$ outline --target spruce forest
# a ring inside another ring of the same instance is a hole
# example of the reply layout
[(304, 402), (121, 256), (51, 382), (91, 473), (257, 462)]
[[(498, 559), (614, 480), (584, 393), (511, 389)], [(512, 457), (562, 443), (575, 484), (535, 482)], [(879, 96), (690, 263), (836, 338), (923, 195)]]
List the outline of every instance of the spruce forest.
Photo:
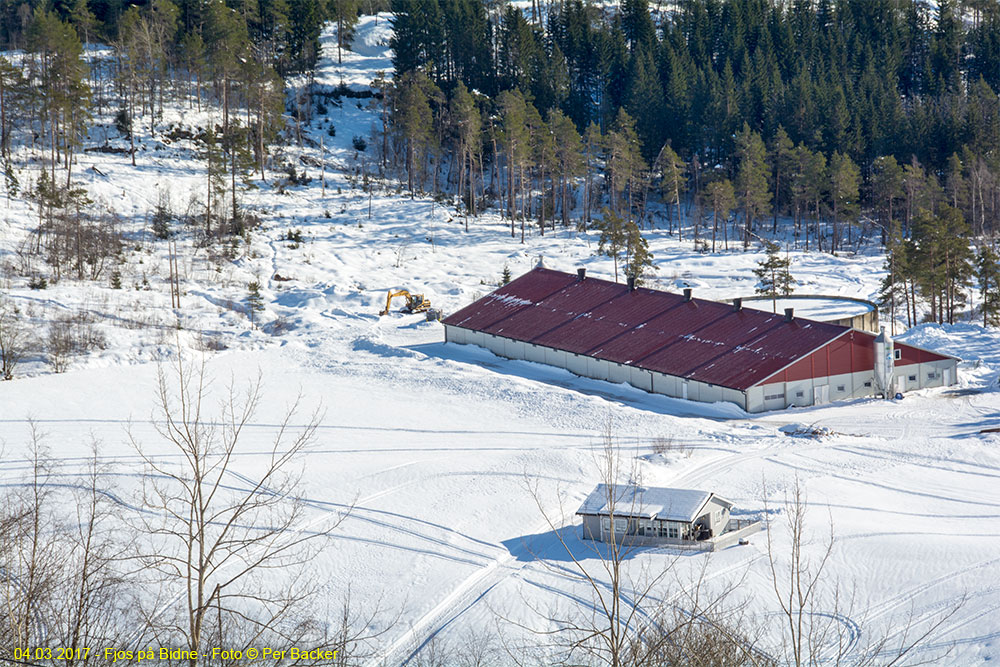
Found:
[[(75, 151), (118, 151), (135, 161), (135, 135), (191, 132), (161, 127), (165, 98), (192, 109), (212, 109), (217, 120), (196, 132), (208, 192), (195, 219), (207, 241), (243, 234), (259, 219), (241, 207), (240, 193), (276, 169), (293, 185), (301, 175), (283, 157), (282, 147), (303, 143), (301, 127), (343, 96), (363, 98), (379, 115), (370, 137), (355, 137), (355, 147), (375, 154), (363, 187), (397, 187), (450, 199), (467, 220), (491, 208), (509, 220), (511, 237), (523, 242), (526, 228), (541, 234), (558, 226), (600, 230), (600, 252), (615, 258), (615, 271), (640, 280), (652, 264), (642, 233), (663, 227), (707, 253), (778, 242), (809, 251), (837, 253), (877, 244), (885, 247), (887, 275), (881, 296), (885, 310), (913, 325), (923, 318), (950, 323), (971, 303), (969, 289), (978, 289), (984, 324), (1000, 318), (998, 259), (994, 248), (1000, 205), (1000, 6), (985, 0), (925, 2), (918, 0), (683, 0), (666, 4), (627, 0), (620, 5), (532, 0), (526, 7), (474, 0), (231, 0), (153, 0), (144, 4), (80, 0), (69, 2), (3, 2), (0, 40), (7, 56), (0, 60), (0, 141), (8, 196), (20, 193), (37, 203), (40, 224), (34, 250), (48, 259), (51, 279), (97, 277), (104, 262), (85, 261), (83, 247), (107, 248), (105, 227), (72, 177)], [(329, 20), (336, 26), (338, 53), (348, 49), (358, 16), (391, 11), (394, 75), (377, 77), (369, 91), (319, 90), (312, 83), (321, 26)], [(98, 142), (89, 130), (109, 114), (124, 148)], [(35, 172), (11, 148), (30, 145)], [(90, 234), (78, 233), (85, 218)]]

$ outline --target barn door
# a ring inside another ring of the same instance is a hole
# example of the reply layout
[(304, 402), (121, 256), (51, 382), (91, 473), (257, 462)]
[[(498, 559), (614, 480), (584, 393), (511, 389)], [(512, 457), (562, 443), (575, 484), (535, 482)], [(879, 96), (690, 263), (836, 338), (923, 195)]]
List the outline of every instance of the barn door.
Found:
[(820, 405), (829, 403), (829, 385), (822, 385), (814, 387), (814, 404)]
[(943, 369), (943, 386), (950, 386), (952, 382), (952, 376), (950, 367)]
[(682, 382), (682, 398), (686, 400), (687, 398), (688, 400), (688, 383), (689, 382), (686, 381)]

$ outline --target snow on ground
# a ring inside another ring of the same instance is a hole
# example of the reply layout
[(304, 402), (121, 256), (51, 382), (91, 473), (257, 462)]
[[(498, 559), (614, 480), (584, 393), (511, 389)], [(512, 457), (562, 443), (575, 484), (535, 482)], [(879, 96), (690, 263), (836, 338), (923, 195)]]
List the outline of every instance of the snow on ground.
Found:
[[(262, 372), (267, 399), (250, 432), (237, 471), (252, 477), (259, 445), (271, 436), (287, 402), (301, 389), (308, 407), (322, 404), (326, 415), (305, 461), (306, 522), (322, 523), (353, 507), (315, 566), (336, 597), (349, 586), (362, 607), (383, 600), (380, 657), (396, 665), (434, 636), (460, 641), (470, 629), (493, 629), (497, 613), (544, 628), (523, 602), (545, 609), (586, 604), (588, 591), (538, 559), (568, 568), (566, 554), (527, 489), (537, 483), (543, 507), (560, 524), (559, 497), (570, 515), (596, 483), (602, 432), (610, 427), (628, 455), (638, 455), (643, 483), (715, 490), (748, 514), (778, 507), (797, 477), (808, 493), (813, 556), (832, 520), (836, 541), (829, 573), (855, 601), (836, 618), (857, 645), (884, 634), (899, 640), (907, 618), (929, 623), (966, 598), (919, 656), (966, 664), (1000, 657), (995, 545), (1000, 537), (1000, 435), (980, 432), (1000, 425), (1000, 332), (971, 324), (918, 326), (900, 339), (963, 357), (958, 387), (915, 392), (898, 402), (863, 400), (749, 416), (729, 404), (707, 405), (654, 396), (626, 386), (582, 379), (552, 367), (500, 359), (478, 348), (444, 344), (441, 324), (397, 312), (379, 318), (387, 290), (404, 288), (423, 293), (447, 313), (494, 289), (505, 265), (517, 276), (542, 258), (549, 267), (612, 276), (611, 261), (596, 256), (596, 235), (531, 229), (524, 245), (511, 238), (506, 222), (492, 215), (468, 221), (440, 203), (387, 191), (369, 195), (351, 185), (364, 157), (351, 146), (351, 137), (367, 135), (374, 117), (364, 101), (345, 98), (307, 131), (314, 140), (300, 154), (327, 163), (325, 197), (318, 168), (306, 167), (313, 183), (279, 192), (269, 184), (245, 196), (246, 203), (264, 211), (264, 228), (231, 264), (181, 238), (183, 306), (178, 317), (168, 306), (165, 244), (140, 233), (160, 189), (170, 189), (177, 209), (204, 183), (190, 163), (193, 145), (144, 139), (135, 169), (119, 154), (81, 153), (77, 172), (94, 195), (124, 214), (135, 249), (126, 254), (124, 289), (67, 280), (40, 292), (13, 278), (3, 287), (40, 330), (59, 312), (87, 312), (108, 341), (105, 349), (75, 360), (66, 374), (52, 374), (38, 354), (23, 367), (28, 377), (0, 384), (0, 431), (5, 447), (2, 482), (17, 480), (30, 418), (40, 425), (68, 480), (78, 475), (92, 437), (102, 440), (104, 454), (127, 479), (139, 475), (139, 461), (124, 439), (126, 422), (153, 449), (163, 448), (150, 425), (157, 360), (175, 355), (174, 340), (194, 359), (207, 347), (229, 349), (207, 356), (216, 392), (231, 377), (243, 382)], [(723, 299), (753, 293), (758, 252), (699, 253), (661, 229), (648, 235), (658, 270), (651, 284), (670, 290), (691, 286), (699, 297)], [(763, 536), (709, 557), (642, 548), (627, 565), (635, 573), (671, 565), (681, 582), (706, 563), (709, 581), (745, 578), (739, 587), (762, 615), (777, 610), (768, 579)], [(790, 252), (801, 292), (872, 298), (880, 281), (882, 259), (875, 253), (834, 256)], [(338, 66), (335, 39), (326, 30), (319, 83), (359, 87), (387, 65), (388, 16), (361, 18), (353, 51)], [(3, 259), (9, 261), (32, 224), (32, 211), (23, 201), (11, 200), (0, 223)], [(266, 303), (261, 329), (251, 329), (244, 314), (247, 281), (260, 278)], [(779, 429), (792, 422), (828, 428), (833, 434), (819, 439), (789, 437)], [(588, 566), (598, 566), (572, 525), (560, 533)], [(171, 122), (209, 123), (207, 114), (174, 109)], [(676, 443), (668, 454), (651, 455), (657, 438)], [(778, 512), (774, 540), (782, 548), (788, 536)], [(290, 229), (303, 232), (302, 244), (285, 240)]]

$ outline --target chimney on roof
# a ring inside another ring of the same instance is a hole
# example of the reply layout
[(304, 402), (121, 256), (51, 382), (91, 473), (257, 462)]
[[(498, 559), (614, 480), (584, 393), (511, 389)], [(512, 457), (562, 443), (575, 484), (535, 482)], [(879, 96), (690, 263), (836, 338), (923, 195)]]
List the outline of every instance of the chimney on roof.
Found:
[(581, 281), (585, 280), (586, 276), (586, 268), (581, 267), (577, 269), (578, 279)]
[(784, 321), (789, 322), (793, 321), (794, 317), (794, 309), (790, 307), (784, 309), (785, 315)]
[(733, 310), (738, 312), (742, 310), (742, 298), (734, 298), (733, 301)]
[(683, 290), (684, 300), (686, 302), (688, 302), (692, 300), (692, 288), (686, 288)]
[(633, 276), (627, 276), (627, 286), (629, 291), (634, 291), (636, 288), (636, 278)]

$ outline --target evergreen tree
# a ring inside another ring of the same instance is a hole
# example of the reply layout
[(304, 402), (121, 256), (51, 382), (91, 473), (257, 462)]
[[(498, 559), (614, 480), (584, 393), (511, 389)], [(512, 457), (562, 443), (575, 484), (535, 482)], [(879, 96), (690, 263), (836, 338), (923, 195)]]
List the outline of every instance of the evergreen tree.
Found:
[(633, 221), (628, 221), (625, 225), (624, 233), (626, 250), (626, 257), (625, 272), (627, 277), (633, 279), (637, 286), (643, 284), (643, 279), (650, 271), (654, 269), (652, 253), (648, 250), (648, 244), (637, 224)]
[(765, 247), (767, 254), (766, 258), (758, 262), (758, 268), (753, 270), (759, 281), (756, 290), (757, 294), (768, 296), (772, 298), (772, 310), (776, 313), (776, 301), (779, 296), (787, 296), (793, 292), (795, 281), (790, 272), (790, 258), (780, 256), (781, 248), (775, 241), (765, 241)]
[(888, 312), (891, 334), (895, 336), (895, 324), (897, 317), (897, 308), (902, 305), (906, 307), (908, 319), (909, 315), (907, 283), (906, 277), (908, 273), (907, 260), (907, 247), (901, 236), (900, 225), (897, 221), (892, 221), (889, 231), (887, 229), (885, 246), (886, 258), (884, 268), (887, 273), (880, 286), (879, 297), (879, 304), (883, 312)]
[(737, 171), (736, 188), (740, 204), (743, 210), (744, 228), (743, 243), (744, 249), (749, 246), (754, 227), (754, 221), (759, 217), (768, 213), (771, 199), (771, 193), (768, 182), (768, 170), (765, 146), (759, 134), (750, 130), (748, 124), (744, 123), (743, 128), (737, 137)]
[(358, 17), (358, 5), (356, 0), (329, 0), (327, 14), (334, 22), (336, 26), (338, 63), (342, 63), (342, 50), (348, 48), (353, 38), (353, 33)]
[(635, 128), (635, 122), (624, 109), (620, 109), (613, 128), (606, 136), (606, 170), (610, 187), (611, 209), (620, 215), (624, 211), (625, 219), (632, 221), (633, 207), (641, 193), (640, 185), (647, 168), (642, 156), (641, 144)]
[[(472, 215), (476, 216), (476, 199), (475, 172), (476, 160), (480, 153), (482, 121), (476, 102), (463, 83), (459, 81), (450, 104), (450, 118), (454, 128), (454, 139), (456, 143), (459, 171), (458, 194), (460, 201), (466, 202), (466, 211), (471, 211)], [(466, 217), (466, 231), (468, 231), (468, 218)]]
[(853, 227), (851, 219), (859, 214), (859, 191), (860, 173), (856, 164), (846, 155), (834, 152), (830, 160), (829, 167), (830, 185), (829, 190), (832, 207), (833, 221), (833, 231), (830, 250), (834, 254), (840, 247), (840, 232), (838, 224), (842, 216), (848, 219), (848, 243), (852, 241), (851, 231)]
[(405, 168), (407, 175), (407, 187), (412, 199), (415, 194), (414, 177), (433, 136), (433, 121), (431, 109), (425, 89), (430, 83), (421, 71), (407, 73), (398, 78), (395, 84), (395, 105), (393, 109), (394, 124), (405, 147)]
[(685, 164), (669, 145), (665, 145), (661, 150), (657, 165), (660, 177), (659, 182), (661, 194), (668, 205), (672, 203), (675, 207), (679, 241), (683, 241), (683, 229), (681, 211), (681, 190), (684, 183), (684, 172)]
[(727, 179), (722, 179), (709, 183), (706, 189), (706, 193), (711, 205), (713, 213), (712, 242), (711, 252), (715, 253), (720, 214), (723, 215), (723, 230), (725, 235), (726, 249), (728, 249), (728, 219), (731, 212), (736, 206), (735, 192), (732, 183)]
[(260, 292), (261, 286), (257, 279), (248, 283), (248, 294), (247, 298), (248, 308), (248, 314), (252, 328), (256, 328), (257, 315), (264, 311), (264, 303), (263, 298)]
[(598, 254), (608, 257), (613, 260), (615, 282), (618, 282), (618, 267), (624, 253), (629, 246), (628, 227), (624, 219), (609, 208), (605, 207), (602, 211), (602, 217), (593, 224), (600, 233), (598, 248)]
[(979, 285), (980, 296), (982, 300), (983, 326), (1000, 326), (1000, 256), (994, 248), (984, 244), (979, 250), (976, 263), (976, 275)]
[(558, 110), (554, 110), (549, 117), (549, 127), (555, 143), (555, 165), (560, 182), (560, 209), (561, 219), (564, 226), (569, 225), (569, 214), (572, 207), (572, 201), (571, 194), (573, 181), (584, 172), (584, 160), (582, 140), (571, 119)]
[(873, 197), (882, 232), (882, 245), (888, 245), (888, 232), (895, 220), (894, 211), (895, 204), (903, 195), (903, 171), (893, 156), (881, 156), (874, 161), (871, 185)]
[(779, 208), (789, 200), (785, 193), (789, 188), (790, 177), (796, 166), (796, 159), (795, 148), (784, 127), (779, 125), (771, 149), (771, 159), (773, 182), (773, 210), (772, 233), (777, 233), (777, 221)]
[[(523, 186), (525, 168), (530, 155), (530, 135), (527, 128), (528, 113), (526, 102), (519, 90), (502, 92), (499, 99), (502, 122), (500, 135), (505, 154), (506, 174), (507, 213), (510, 220), (511, 237), (515, 236), (514, 220), (517, 214), (517, 198)], [(523, 222), (523, 197), (521, 203), (521, 217)]]

